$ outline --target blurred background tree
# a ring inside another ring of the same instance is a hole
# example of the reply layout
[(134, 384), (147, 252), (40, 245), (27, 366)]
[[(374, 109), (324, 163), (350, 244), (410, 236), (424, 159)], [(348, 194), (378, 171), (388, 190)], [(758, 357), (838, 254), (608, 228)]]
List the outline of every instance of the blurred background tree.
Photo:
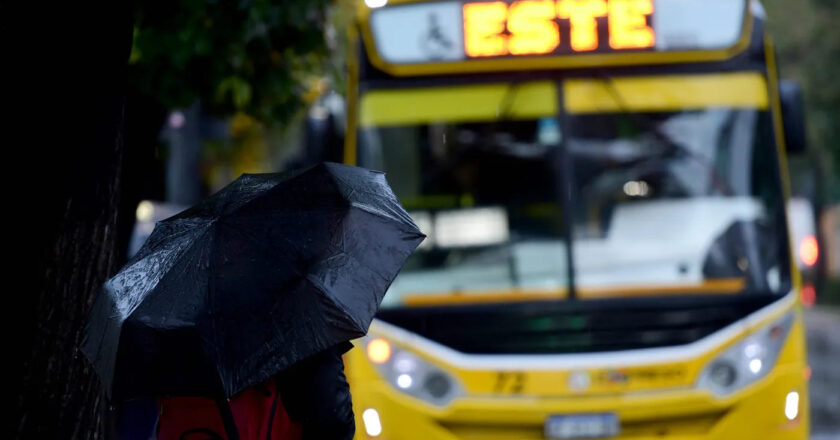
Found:
[[(325, 78), (341, 78), (342, 66), (333, 61), (338, 38), (329, 18), (336, 13), (329, 0), (150, 0), (135, 3), (133, 44), (127, 74), (128, 96), (124, 179), (121, 212), (131, 213), (142, 199), (165, 200), (179, 204), (189, 204), (228, 183), (241, 173), (276, 171), (292, 152), (303, 106), (322, 90), (318, 85)], [(118, 243), (128, 243), (134, 218), (126, 214), (120, 221)], [(166, 142), (159, 137), (163, 127)], [(195, 191), (185, 190), (184, 186), (193, 186)], [(177, 154), (183, 160), (173, 160)]]
[(802, 85), (804, 94), (811, 161), (800, 168), (818, 167), (820, 174), (826, 181), (821, 194), (814, 194), (828, 202), (840, 202), (840, 181), (836, 177), (840, 167), (840, 82), (836, 76), (840, 69), (840, 39), (836, 33), (840, 22), (840, 3), (835, 0), (809, 0), (794, 2), (782, 0), (763, 0), (767, 10), (770, 33), (776, 41), (782, 77), (795, 79)]
[(321, 71), (328, 53), (325, 37), (328, 0), (288, 0), (280, 1), (258, 0), (154, 0), (137, 3), (134, 43), (129, 64), (129, 83), (139, 91), (155, 98), (163, 106), (170, 109), (187, 107), (198, 100), (212, 114), (227, 116), (242, 112), (261, 122), (279, 125), (286, 123), (298, 110), (307, 91), (306, 82)]

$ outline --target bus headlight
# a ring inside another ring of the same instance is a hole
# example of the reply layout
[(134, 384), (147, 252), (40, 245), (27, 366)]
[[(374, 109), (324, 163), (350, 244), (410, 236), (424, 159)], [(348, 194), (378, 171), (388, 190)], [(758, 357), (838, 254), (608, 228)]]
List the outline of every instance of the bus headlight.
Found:
[[(461, 394), (461, 389), (456, 379), (443, 370), (408, 351), (391, 346), (389, 358), (383, 362), (372, 362), (380, 374), (397, 390), (435, 405), (442, 406), (447, 404), (455, 397)], [(365, 338), (366, 347), (373, 343), (381, 343), (382, 338)]]
[(699, 387), (708, 389), (718, 395), (727, 395), (748, 385), (765, 376), (773, 368), (793, 321), (793, 312), (789, 312), (777, 320), (755, 331), (747, 337), (731, 346), (712, 360), (701, 373), (698, 384)]

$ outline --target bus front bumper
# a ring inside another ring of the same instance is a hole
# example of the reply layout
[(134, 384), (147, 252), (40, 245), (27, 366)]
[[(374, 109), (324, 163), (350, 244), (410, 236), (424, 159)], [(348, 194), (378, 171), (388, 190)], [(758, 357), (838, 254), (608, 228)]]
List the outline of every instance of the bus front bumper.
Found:
[[(807, 384), (800, 368), (777, 368), (763, 380), (727, 398), (718, 398), (705, 391), (693, 389), (619, 395), (556, 398), (538, 397), (469, 397), (457, 399), (445, 408), (435, 407), (400, 393), (381, 380), (371, 380), (353, 385), (353, 396), (357, 422), (357, 439), (409, 440), (454, 440), (504, 440), (508, 439), (529, 440), (545, 439), (544, 424), (549, 416), (614, 412), (620, 420), (621, 432), (615, 439), (651, 440), (676, 439), (686, 440), (713, 439), (761, 440), (808, 439), (808, 402)], [(792, 408), (785, 409), (788, 393), (798, 393), (798, 403), (793, 420), (788, 420)], [(380, 424), (371, 430), (370, 421)], [(369, 418), (366, 425), (363, 415), (366, 411)]]

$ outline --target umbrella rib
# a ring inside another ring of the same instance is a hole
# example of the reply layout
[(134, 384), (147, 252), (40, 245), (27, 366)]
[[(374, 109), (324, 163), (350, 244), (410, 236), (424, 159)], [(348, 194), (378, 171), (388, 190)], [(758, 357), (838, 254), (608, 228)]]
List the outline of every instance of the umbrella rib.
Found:
[(417, 227), (413, 220), (410, 216), (395, 216), (383, 210), (376, 209), (371, 207), (366, 204), (361, 203), (357, 202), (351, 202), (351, 207), (361, 210), (373, 215), (393, 221), (400, 222), (405, 222), (417, 229)]
[[(394, 197), (383, 196), (381, 193), (371, 191), (366, 188), (359, 189), (358, 187), (348, 182), (343, 178), (333, 173), (332, 177), (338, 186), (351, 189), (348, 193), (343, 195), (350, 201), (351, 205), (370, 212), (373, 211), (378, 212), (379, 215), (394, 220), (401, 220), (406, 221), (415, 226), (412, 219), (398, 209), (395, 213), (388, 213), (382, 210), (376, 210), (369, 207), (366, 204), (350, 200), (350, 197), (358, 193), (362, 193), (370, 195), (381, 200), (384, 199), (392, 203), (399, 204), (398, 200)], [(370, 170), (369, 171), (382, 175), (384, 180), (384, 173)], [(387, 182), (382, 182), (387, 188)]]
[(320, 292), (322, 297), (327, 299), (331, 303), (338, 309), (341, 310), (343, 315), (356, 325), (358, 331), (364, 333), (368, 332), (366, 326), (347, 312), (347, 307), (337, 298), (330, 295), (327, 289), (315, 278), (308, 274), (304, 277), (308, 282)]

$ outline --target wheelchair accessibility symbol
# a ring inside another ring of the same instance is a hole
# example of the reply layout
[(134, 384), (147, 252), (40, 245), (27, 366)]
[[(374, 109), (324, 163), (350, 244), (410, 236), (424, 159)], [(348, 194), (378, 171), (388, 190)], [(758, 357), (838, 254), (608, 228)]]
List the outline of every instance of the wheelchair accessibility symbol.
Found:
[(432, 12), (427, 16), (428, 30), (421, 34), (419, 43), (422, 51), (430, 60), (438, 60), (446, 58), (450, 58), (452, 53), (455, 48), (455, 44), (451, 37), (446, 35), (439, 23), (438, 17), (436, 13)]

